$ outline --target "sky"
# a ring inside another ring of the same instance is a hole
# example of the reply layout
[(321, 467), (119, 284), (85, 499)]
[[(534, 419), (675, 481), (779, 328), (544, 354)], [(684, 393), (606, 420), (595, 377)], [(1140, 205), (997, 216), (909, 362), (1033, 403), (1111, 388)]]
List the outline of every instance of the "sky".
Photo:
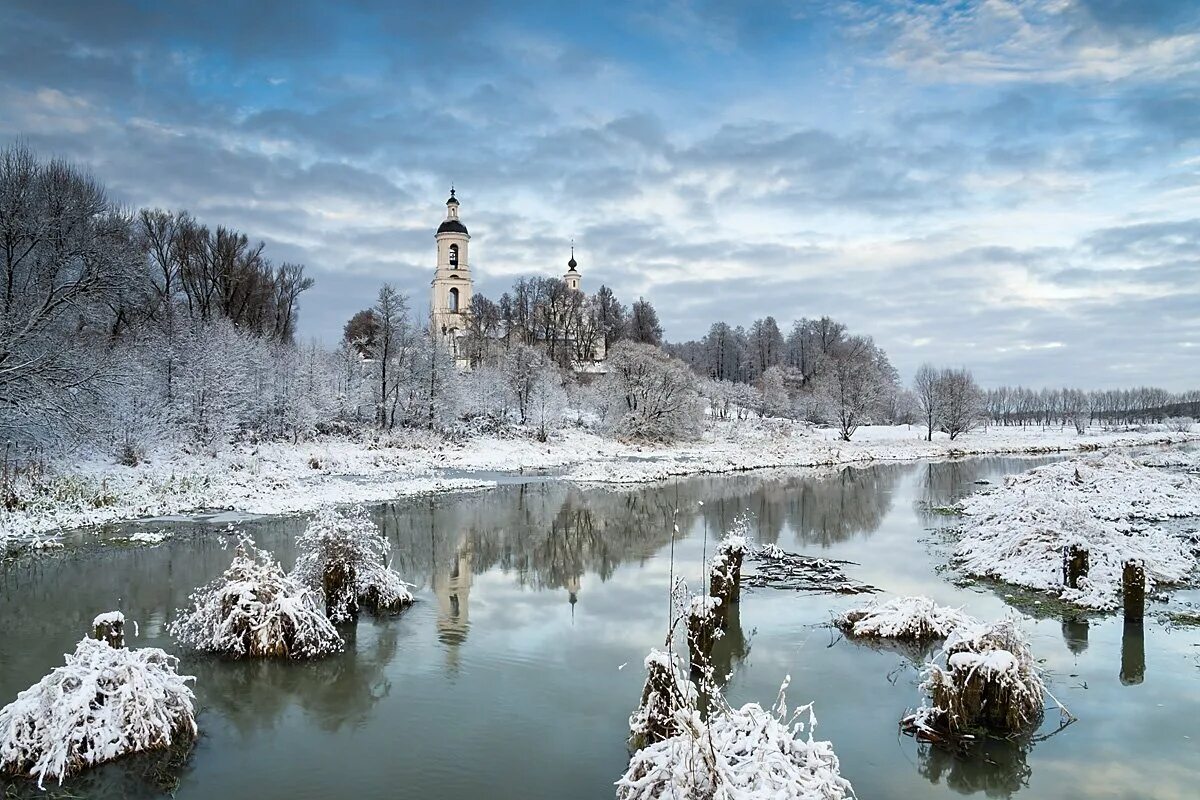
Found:
[(627, 303), (642, 295), (656, 306), (670, 341), (698, 338), (717, 320), (744, 325), (771, 314), (786, 332), (796, 318), (828, 315), (876, 338), (906, 379), (921, 362), (971, 367), (982, 384), (1200, 387), (1200, 0), (964, 0), (960, 2), (619, 2), (587, 3), (395, 2), (79, 2), (0, 0), (0, 144), (21, 140), (42, 154), (81, 162), (127, 206), (187, 209), (208, 225), (228, 224), (266, 242), (272, 260), (303, 262), (317, 283), (302, 299), (300, 334), (333, 343), (349, 315), (369, 305), (384, 280), (410, 294), (414, 308), (426, 310), (435, 254), (433, 235), (453, 183), (469, 230), (476, 289), (496, 299), (520, 275), (562, 275), (573, 239), (586, 291), (607, 283)]

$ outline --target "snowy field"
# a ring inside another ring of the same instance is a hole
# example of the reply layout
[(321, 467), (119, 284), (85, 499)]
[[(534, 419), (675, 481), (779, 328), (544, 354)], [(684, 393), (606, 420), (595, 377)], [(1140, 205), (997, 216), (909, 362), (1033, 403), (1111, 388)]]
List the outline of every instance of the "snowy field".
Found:
[(99, 458), (72, 465), (51, 465), (43, 477), (17, 482), (18, 508), (0, 510), (0, 539), (31, 541), (60, 531), (140, 518), (219, 511), (255, 514), (301, 513), (336, 504), (381, 502), (413, 495), (484, 488), (493, 485), (497, 474), (549, 470), (571, 481), (586, 483), (641, 483), (677, 476), (785, 467), (803, 467), (1000, 453), (1044, 453), (1184, 442), (1200, 436), (1155, 430), (1112, 432), (1095, 429), (1081, 436), (1072, 429), (992, 428), (962, 435), (953, 442), (942, 434), (927, 442), (918, 426), (861, 427), (849, 443), (838, 440), (834, 431), (771, 419), (713, 422), (700, 440), (672, 446), (629, 445), (576, 427), (556, 430), (545, 444), (528, 435), (480, 436), (456, 443), (422, 433), (375, 437), (322, 439), (293, 445), (276, 442), (232, 446), (212, 455), (159, 451), (134, 468)]

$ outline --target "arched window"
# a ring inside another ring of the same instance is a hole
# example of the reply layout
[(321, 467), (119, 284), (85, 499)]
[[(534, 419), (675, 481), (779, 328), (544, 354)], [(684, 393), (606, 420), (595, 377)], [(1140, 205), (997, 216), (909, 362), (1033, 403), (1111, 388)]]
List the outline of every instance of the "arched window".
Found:
[(449, 294), (449, 310), (456, 313), (459, 309), (459, 288), (451, 288)]
[(453, 267), (458, 265), (458, 244), (451, 244), (449, 247), (449, 265)]

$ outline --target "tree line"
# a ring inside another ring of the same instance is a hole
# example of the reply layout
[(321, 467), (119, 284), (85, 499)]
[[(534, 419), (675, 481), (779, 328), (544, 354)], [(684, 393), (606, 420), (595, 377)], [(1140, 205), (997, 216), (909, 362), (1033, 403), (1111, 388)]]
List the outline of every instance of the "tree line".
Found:
[[(77, 436), (116, 437), (129, 444), (143, 432), (187, 431), (201, 441), (225, 432), (230, 415), (265, 429), (279, 428), (285, 408), (269, 405), (273, 384), (291, 383), (271, 374), (301, 357), (294, 345), (300, 295), (312, 285), (301, 264), (272, 264), (262, 243), (252, 243), (246, 234), (224, 227), (209, 228), (187, 213), (148, 209), (131, 212), (112, 202), (102, 184), (79, 168), (61, 159), (41, 160), (28, 148), (17, 143), (0, 150), (0, 434), (10, 442), (46, 444)], [(250, 399), (249, 391), (268, 399)]]

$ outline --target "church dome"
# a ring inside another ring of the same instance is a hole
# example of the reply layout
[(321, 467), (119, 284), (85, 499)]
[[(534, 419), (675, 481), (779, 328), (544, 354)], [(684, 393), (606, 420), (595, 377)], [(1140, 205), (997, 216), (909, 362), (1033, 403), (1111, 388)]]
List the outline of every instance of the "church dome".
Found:
[(449, 199), (447, 200), (446, 205), (458, 205), (460, 204), (455, 195), (455, 190), (453, 187), (451, 190)]
[(466, 226), (457, 219), (448, 219), (443, 221), (437, 230), (437, 234), (448, 233), (454, 233), (469, 234)]
[(575, 270), (578, 265), (577, 260), (572, 256), (567, 263), (569, 270)]

